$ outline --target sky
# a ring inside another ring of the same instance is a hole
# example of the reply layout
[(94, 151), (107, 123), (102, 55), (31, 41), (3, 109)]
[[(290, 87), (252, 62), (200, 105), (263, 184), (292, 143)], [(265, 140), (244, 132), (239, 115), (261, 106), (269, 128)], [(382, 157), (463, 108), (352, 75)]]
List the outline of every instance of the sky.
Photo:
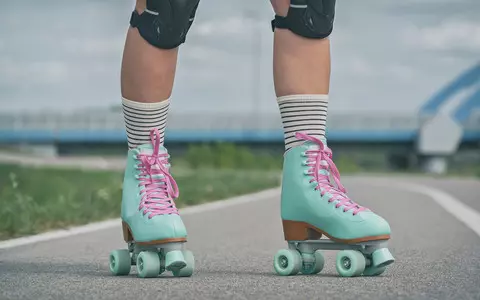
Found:
[[(413, 112), (440, 88), (480, 60), (480, 1), (476, 0), (343, 0), (337, 2), (335, 26), (332, 36), (332, 77), (329, 109), (339, 112), (366, 111), (398, 111)], [(84, 108), (104, 109), (120, 103), (120, 65), (126, 31), (133, 4), (133, 0), (94, 0), (72, 1), (48, 0), (24, 0), (3, 2), (0, 17), (0, 111), (31, 111), (48, 110), (69, 111)], [(191, 113), (204, 111), (229, 112), (271, 112), (277, 109), (273, 88), (272, 67), (272, 48), (273, 36), (269, 26), (273, 13), (268, 0), (201, 0), (196, 19), (185, 44), (181, 46), (179, 62), (172, 100), (172, 110)], [(254, 92), (255, 82), (259, 88), (258, 93)]]

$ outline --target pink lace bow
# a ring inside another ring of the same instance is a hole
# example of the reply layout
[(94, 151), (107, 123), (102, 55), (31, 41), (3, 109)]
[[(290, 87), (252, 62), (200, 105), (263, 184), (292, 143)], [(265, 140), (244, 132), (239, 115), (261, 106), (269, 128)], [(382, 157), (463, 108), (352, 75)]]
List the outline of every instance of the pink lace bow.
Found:
[(139, 210), (143, 210), (143, 215), (148, 214), (150, 219), (157, 215), (174, 214), (178, 214), (178, 210), (173, 199), (179, 197), (179, 192), (178, 187), (168, 168), (168, 153), (160, 153), (160, 134), (158, 129), (153, 129), (150, 134), (152, 145), (154, 146), (152, 154), (144, 153), (139, 153), (136, 158), (141, 162), (137, 165), (140, 172), (139, 178), (139, 186), (143, 187), (141, 191), (141, 201), (139, 206)]
[[(311, 167), (309, 168), (308, 173), (312, 178), (309, 183), (315, 182), (317, 183), (316, 190), (320, 190), (322, 196), (328, 193), (332, 196), (328, 201), (331, 203), (336, 201), (336, 208), (344, 207), (343, 208), (344, 213), (352, 210), (353, 216), (362, 211), (366, 211), (368, 209), (357, 204), (350, 199), (346, 194), (346, 190), (340, 181), (340, 174), (332, 159), (332, 151), (318, 138), (303, 133), (297, 132), (295, 137), (300, 140), (309, 141), (319, 146), (319, 148), (314, 150), (312, 149), (305, 152), (307, 159), (306, 165)], [(333, 185), (330, 179), (329, 173), (332, 175), (335, 185)], [(324, 169), (324, 173), (320, 171)]]

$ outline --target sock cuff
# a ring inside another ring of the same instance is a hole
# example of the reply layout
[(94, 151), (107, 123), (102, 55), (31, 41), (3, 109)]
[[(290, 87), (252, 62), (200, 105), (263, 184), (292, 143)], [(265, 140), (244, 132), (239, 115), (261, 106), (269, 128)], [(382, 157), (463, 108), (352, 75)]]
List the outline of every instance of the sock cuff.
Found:
[(329, 96), (328, 94), (300, 94), (296, 95), (290, 95), (279, 97), (277, 97), (277, 101), (278, 103), (282, 103), (292, 101), (299, 101), (299, 100), (307, 102), (312, 101), (317, 101), (328, 102)]
[(169, 105), (170, 101), (170, 98), (167, 99), (159, 102), (149, 103), (138, 102), (126, 99), (127, 98), (122, 97), (122, 104), (130, 108), (136, 109), (149, 110), (157, 110), (165, 107)]

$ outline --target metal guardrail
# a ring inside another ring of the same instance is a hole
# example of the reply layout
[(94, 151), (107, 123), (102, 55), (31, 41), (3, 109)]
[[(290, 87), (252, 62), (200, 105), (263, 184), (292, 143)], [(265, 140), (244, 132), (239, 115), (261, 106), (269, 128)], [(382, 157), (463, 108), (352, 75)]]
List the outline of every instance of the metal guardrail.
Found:
[[(121, 111), (83, 111), (74, 113), (55, 113), (49, 112), (13, 114), (0, 114), (0, 143), (57, 142), (116, 142), (126, 139), (123, 115)], [(281, 140), (283, 136), (280, 115), (276, 113), (267, 113), (259, 115), (233, 113), (221, 114), (200, 114), (170, 113), (168, 123), (169, 139), (178, 141), (221, 140), (252, 141)], [(387, 112), (383, 113), (339, 113), (331, 112), (328, 117), (328, 134), (330, 139), (338, 141), (393, 142), (399, 143), (412, 142), (416, 140), (419, 130), (430, 117), (413, 114)], [(470, 118), (462, 125), (464, 129), (464, 141), (476, 141), (480, 139), (480, 111), (472, 111)]]
[[(0, 114), (0, 130), (94, 130), (105, 130), (124, 129), (124, 120), (121, 112), (85, 112), (81, 113), (59, 114), (50, 113)], [(263, 114), (259, 117), (248, 114), (229, 113), (225, 114), (185, 114), (171, 113), (168, 118), (168, 127), (173, 130), (277, 130), (281, 124), (279, 113)], [(418, 117), (412, 115), (387, 113), (383, 114), (333, 113), (328, 116), (328, 123), (331, 130), (353, 131), (362, 130), (402, 131), (407, 130), (417, 130), (420, 124)]]

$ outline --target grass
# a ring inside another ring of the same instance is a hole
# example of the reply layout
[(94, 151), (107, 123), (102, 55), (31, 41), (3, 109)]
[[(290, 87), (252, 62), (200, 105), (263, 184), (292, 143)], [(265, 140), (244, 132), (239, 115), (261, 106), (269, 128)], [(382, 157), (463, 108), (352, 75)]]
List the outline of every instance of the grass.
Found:
[[(119, 172), (97, 171), (89, 171), (37, 168), (8, 165), (0, 165), (0, 240), (43, 232), (54, 229), (65, 228), (70, 226), (119, 217), (120, 210), (123, 175)], [(257, 191), (278, 186), (280, 175), (279, 171), (218, 170), (201, 168), (197, 169), (183, 170), (175, 176), (175, 166), (172, 172), (180, 188), (180, 197), (176, 202), (179, 207), (202, 203)]]
[[(43, 232), (48, 230), (68, 227), (106, 219), (119, 217), (123, 176), (120, 172), (71, 170), (24, 167), (0, 164), (0, 240)], [(265, 152), (252, 152), (249, 148), (222, 143), (212, 144), (192, 145), (184, 155), (173, 160), (173, 174), (180, 188), (180, 198), (175, 202), (181, 207), (222, 199), (278, 186), (283, 156)], [(358, 173), (378, 173), (386, 170), (381, 157), (376, 156), (354, 157), (350, 155), (338, 155), (335, 159), (336, 164), (342, 175)], [(480, 167), (477, 162), (449, 171), (448, 176), (468, 176), (475, 175), (480, 178)]]

